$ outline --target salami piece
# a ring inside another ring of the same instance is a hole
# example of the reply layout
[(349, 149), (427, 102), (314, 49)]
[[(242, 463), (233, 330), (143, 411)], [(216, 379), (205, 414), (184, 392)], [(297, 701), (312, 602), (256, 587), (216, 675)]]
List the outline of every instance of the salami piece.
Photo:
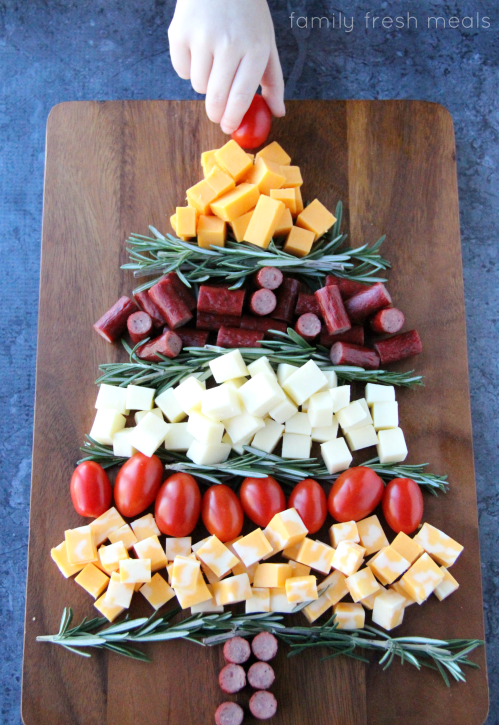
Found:
[(151, 336), (153, 325), (151, 317), (145, 312), (141, 311), (137, 311), (130, 315), (127, 321), (127, 326), (130, 337), (133, 343), (136, 344), (146, 338)]
[(411, 357), (422, 352), (422, 343), (419, 334), (415, 329), (378, 342), (373, 345), (380, 358), (381, 364), (384, 365)]
[(221, 704), (217, 709), (215, 713), (215, 721), (216, 725), (241, 725), (244, 718), (244, 712), (240, 705), (234, 702), (227, 701)]
[(257, 287), (272, 290), (276, 289), (283, 283), (283, 273), (277, 268), (268, 266), (270, 267), (263, 267), (254, 275), (253, 280)]
[(338, 286), (327, 286), (316, 291), (315, 296), (327, 329), (330, 334), (346, 332), (352, 327), (344, 306)]
[(361, 325), (353, 325), (350, 329), (343, 333), (330, 335), (327, 330), (324, 324), (321, 329), (320, 344), (326, 347), (330, 347), (337, 342), (347, 342), (363, 346), (365, 338), (364, 331), (364, 327)]
[(241, 318), (240, 325), (241, 329), (257, 330), (266, 333), (270, 330), (275, 330), (283, 332), (286, 332), (287, 326), (284, 322), (271, 318), (262, 318), (246, 315)]
[(270, 289), (262, 288), (252, 294), (250, 302), (250, 308), (253, 313), (260, 316), (270, 315), (275, 310), (277, 302), (276, 295)]
[(275, 679), (275, 674), (271, 665), (266, 662), (259, 661), (252, 664), (248, 671), (248, 681), (251, 687), (257, 690), (267, 690), (273, 683)]
[(175, 272), (171, 272), (166, 275), (165, 279), (170, 279), (176, 292), (190, 311), (196, 310), (197, 303), (196, 298), (192, 291), (185, 285)]
[(242, 317), (243, 306), (245, 294), (245, 290), (232, 290), (222, 287), (214, 287), (203, 285), (199, 289), (197, 308), (199, 312), (221, 315), (228, 315)]
[(191, 320), (193, 316), (186, 304), (185, 304), (176, 291), (172, 279), (164, 278), (149, 289), (149, 295), (160, 311), (161, 314), (165, 319), (170, 329), (173, 330), (184, 325)]
[(227, 315), (217, 315), (198, 312), (196, 323), (196, 327), (199, 329), (211, 331), (218, 331), (222, 326), (231, 327), (239, 327), (241, 324), (241, 318), (239, 317)]
[(156, 305), (150, 297), (147, 290), (139, 292), (134, 295), (139, 307), (148, 314), (151, 318), (155, 327), (163, 327), (166, 321)]
[(292, 322), (300, 287), (299, 281), (293, 278), (287, 277), (283, 281), (277, 292), (277, 304), (273, 314), (274, 318), (290, 323)]
[(193, 328), (185, 327), (180, 327), (175, 331), (182, 341), (182, 348), (191, 347), (203, 347), (207, 342), (209, 331), (201, 330), (197, 330)]
[(326, 280), (326, 286), (334, 285), (338, 286), (343, 300), (347, 300), (360, 292), (362, 292), (370, 288), (372, 286), (363, 283), (334, 276), (335, 275), (327, 275)]
[(370, 321), (370, 326), (374, 332), (379, 333), (395, 334), (401, 330), (405, 321), (405, 317), (402, 311), (396, 308), (392, 307), (379, 310)]
[(278, 643), (276, 637), (272, 634), (268, 632), (262, 632), (256, 635), (252, 641), (251, 646), (253, 653), (257, 659), (266, 662), (271, 660), (276, 656), (278, 648)]
[(386, 289), (385, 285), (381, 283), (376, 283), (371, 287), (363, 291), (356, 294), (345, 302), (345, 308), (352, 322), (360, 322), (374, 314), (381, 309), (389, 306), (392, 302), (391, 296)]
[(137, 350), (138, 357), (147, 361), (156, 362), (161, 360), (157, 353), (169, 358), (175, 358), (180, 352), (182, 348), (182, 341), (178, 334), (169, 330), (165, 330), (162, 335), (146, 343)]
[[(227, 662), (240, 665), (247, 661), (251, 654), (251, 648), (247, 640), (241, 637), (236, 636), (226, 641), (223, 648), (223, 656)], [(259, 689), (265, 689), (264, 687)]]
[(277, 710), (277, 702), (275, 697), (272, 693), (265, 691), (258, 691), (253, 694), (249, 701), (249, 708), (253, 716), (258, 719), (261, 720), (269, 719), (274, 716)]
[(219, 674), (219, 684), (223, 692), (230, 694), (238, 693), (246, 684), (246, 674), (244, 669), (239, 664), (229, 663), (223, 667)]
[(126, 296), (122, 296), (92, 327), (107, 341), (111, 343), (119, 339), (124, 332), (126, 328), (128, 317), (138, 309), (136, 303)]
[(377, 353), (371, 349), (357, 345), (341, 342), (337, 342), (331, 347), (330, 356), (331, 362), (335, 365), (349, 365), (358, 366), (368, 370), (378, 369), (380, 364), (380, 359)]
[(261, 347), (261, 341), (263, 337), (263, 333), (259, 331), (245, 330), (238, 328), (231, 328), (222, 326), (219, 331), (217, 338), (217, 345), (226, 348), (248, 348)]
[(300, 293), (297, 301), (295, 311), (295, 315), (299, 316), (308, 313), (312, 313), (316, 315), (321, 318), (322, 316), (318, 305), (314, 295), (310, 294)]
[(305, 313), (298, 318), (294, 328), (296, 332), (308, 342), (312, 342), (321, 332), (321, 321), (314, 313)]

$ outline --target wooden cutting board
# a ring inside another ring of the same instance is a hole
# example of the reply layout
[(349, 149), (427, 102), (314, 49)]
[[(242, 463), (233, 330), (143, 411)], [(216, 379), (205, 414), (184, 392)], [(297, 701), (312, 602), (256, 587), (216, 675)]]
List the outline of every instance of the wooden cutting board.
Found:
[[(23, 684), (22, 713), (25, 725), (201, 725), (212, 723), (214, 710), (223, 699), (216, 680), (222, 661), (220, 649), (204, 649), (190, 643), (174, 642), (146, 647), (154, 663), (145, 664), (98, 652), (89, 661), (54, 646), (34, 642), (37, 635), (57, 632), (63, 606), (72, 605), (77, 620), (96, 614), (89, 596), (72, 581), (64, 580), (50, 558), (50, 548), (62, 541), (65, 529), (83, 524), (70, 503), (69, 483), (80, 445), (93, 420), (98, 364), (122, 358), (118, 346), (110, 346), (92, 331), (92, 323), (123, 294), (131, 294), (133, 278), (118, 269), (127, 259), (124, 241), (131, 232), (147, 234), (149, 224), (169, 232), (168, 218), (176, 205), (184, 203), (185, 189), (200, 179), (200, 151), (221, 146), (227, 138), (206, 117), (202, 102), (69, 102), (53, 108), (48, 122), (38, 343), (38, 354)], [(274, 123), (272, 133), (303, 169), (305, 198), (319, 197), (332, 210), (343, 199), (352, 242), (356, 246), (388, 234), (382, 253), (391, 261), (390, 293), (406, 315), (406, 329), (418, 328), (424, 343), (424, 355), (400, 365), (400, 369), (416, 368), (426, 379), (425, 389), (398, 392), (401, 420), (409, 445), (409, 462), (430, 462), (433, 473), (449, 473), (450, 494), (434, 498), (425, 493), (425, 518), (460, 541), (466, 549), (452, 571), (462, 587), (442, 604), (434, 597), (422, 607), (411, 606), (398, 633), (450, 638), (484, 638), (482, 600), (467, 361), (454, 136), (451, 117), (441, 106), (420, 102), (388, 101), (295, 101), (287, 104), (287, 117)], [(272, 722), (290, 725), (480, 725), (486, 719), (488, 696), (484, 650), (471, 655), (482, 669), (466, 670), (467, 684), (445, 685), (435, 673), (395, 664), (387, 671), (343, 658), (320, 663), (319, 652), (288, 659), (282, 645), (276, 662), (278, 713)], [(147, 604), (137, 602), (133, 613), (147, 613)]]

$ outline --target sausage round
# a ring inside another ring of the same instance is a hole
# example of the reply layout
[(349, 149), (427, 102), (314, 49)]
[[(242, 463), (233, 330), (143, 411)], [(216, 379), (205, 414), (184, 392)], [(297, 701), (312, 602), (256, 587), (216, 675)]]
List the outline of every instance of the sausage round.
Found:
[(259, 331), (247, 330), (236, 328), (223, 327), (219, 330), (217, 338), (217, 346), (228, 348), (248, 348), (261, 347), (260, 343), (264, 335), (265, 334)]
[(266, 662), (259, 661), (252, 664), (248, 671), (248, 681), (251, 687), (257, 690), (267, 690), (273, 683), (275, 679), (275, 674), (271, 665)]
[(360, 282), (343, 278), (337, 277), (333, 275), (327, 275), (326, 280), (326, 286), (333, 285), (338, 286), (341, 295), (344, 300), (346, 300), (357, 294), (370, 288), (372, 286)]
[(374, 332), (379, 333), (395, 334), (401, 330), (405, 321), (405, 316), (401, 310), (392, 307), (383, 309), (377, 312), (371, 320), (370, 325)]
[(219, 674), (219, 684), (223, 692), (229, 694), (233, 694), (238, 692), (246, 686), (246, 674), (243, 668), (237, 664), (229, 663), (223, 667)]
[(212, 331), (218, 331), (222, 326), (236, 328), (241, 326), (241, 318), (236, 316), (224, 315), (214, 315), (216, 314), (198, 312), (197, 316), (196, 325), (197, 329)]
[(134, 301), (123, 295), (92, 327), (108, 342), (115, 342), (122, 334), (126, 328), (128, 317), (138, 309)]
[(368, 370), (379, 369), (380, 360), (379, 356), (374, 350), (353, 344), (338, 342), (331, 347), (330, 354), (330, 358), (333, 365), (347, 365), (358, 366)]
[(175, 331), (182, 341), (182, 347), (203, 347), (207, 342), (209, 332), (188, 327), (182, 327)]
[(321, 315), (317, 302), (314, 295), (310, 294), (300, 293), (297, 301), (295, 311), (295, 315), (300, 316), (306, 313), (312, 313), (320, 317)]
[(157, 353), (169, 358), (175, 358), (180, 352), (182, 348), (182, 339), (175, 333), (167, 329), (160, 337), (146, 343), (137, 350), (138, 357), (145, 360), (153, 362), (157, 362), (162, 360)]
[(223, 656), (227, 662), (240, 665), (248, 660), (251, 654), (251, 648), (247, 640), (241, 637), (236, 636), (226, 641), (223, 648)]
[(186, 286), (175, 272), (169, 272), (165, 278), (170, 279), (176, 292), (185, 304), (191, 311), (195, 309), (197, 304), (197, 300), (192, 291)]
[(232, 290), (222, 287), (212, 287), (205, 285), (200, 285), (197, 306), (198, 312), (241, 317), (242, 313), (245, 294), (245, 290)]
[(217, 709), (215, 713), (215, 721), (216, 725), (241, 725), (244, 718), (244, 711), (237, 703), (228, 701), (221, 704)]
[(277, 268), (269, 266), (270, 267), (264, 267), (257, 272), (254, 277), (254, 281), (257, 287), (273, 290), (277, 289), (283, 283), (283, 273)]
[(347, 342), (362, 346), (364, 345), (364, 327), (361, 325), (352, 325), (351, 329), (343, 333), (330, 335), (327, 330), (327, 329), (323, 324), (321, 331), (320, 340), (320, 344), (326, 347), (330, 347), (337, 342)]
[(294, 278), (288, 277), (284, 279), (277, 293), (277, 304), (272, 316), (285, 322), (292, 323), (293, 315), (295, 309), (300, 287), (300, 282)]
[(260, 316), (270, 315), (275, 310), (277, 303), (276, 295), (269, 289), (263, 288), (254, 292), (251, 297), (250, 304), (250, 308), (253, 313)]
[(159, 309), (150, 297), (147, 290), (139, 292), (134, 295), (139, 307), (150, 316), (155, 327), (163, 327), (167, 321), (163, 317)]
[(312, 342), (321, 332), (321, 322), (317, 315), (310, 313), (305, 313), (298, 318), (294, 328), (296, 332), (308, 342)]
[(338, 287), (331, 285), (317, 290), (314, 294), (329, 334), (341, 333), (345, 332), (351, 328), (351, 324), (348, 316)]
[(272, 659), (276, 656), (278, 647), (278, 642), (275, 636), (268, 632), (261, 632), (253, 638), (251, 646), (253, 653), (257, 659), (266, 662)]
[(191, 320), (193, 316), (188, 307), (176, 291), (172, 278), (164, 278), (149, 289), (149, 295), (172, 330), (184, 325)]
[(263, 318), (246, 315), (240, 318), (240, 329), (256, 330), (267, 333), (270, 330), (274, 330), (284, 332), (287, 330), (287, 324), (274, 318)]
[(130, 337), (133, 343), (136, 344), (147, 337), (150, 337), (152, 332), (153, 324), (151, 317), (145, 312), (139, 311), (131, 314), (127, 321), (127, 326)]
[(251, 712), (254, 717), (261, 720), (268, 719), (274, 716), (277, 710), (277, 703), (276, 699), (272, 693), (265, 691), (258, 691), (253, 694), (249, 701), (249, 707)]
[(417, 330), (412, 330), (375, 343), (374, 346), (380, 358), (382, 366), (384, 365), (411, 357), (422, 352), (422, 343)]
[(374, 314), (381, 309), (389, 306), (392, 302), (391, 297), (383, 283), (376, 283), (371, 287), (355, 295), (345, 301), (345, 307), (349, 317), (352, 322), (360, 322)]

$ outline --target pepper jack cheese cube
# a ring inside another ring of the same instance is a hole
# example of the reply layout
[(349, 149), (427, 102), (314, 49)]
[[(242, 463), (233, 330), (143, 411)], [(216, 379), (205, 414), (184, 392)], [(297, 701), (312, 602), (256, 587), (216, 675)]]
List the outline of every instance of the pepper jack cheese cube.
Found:
[(301, 173), (300, 167), (287, 165), (281, 165), (281, 173), (285, 176), (285, 180), (281, 188), (293, 188), (300, 187), (303, 183), (303, 179)]
[(356, 543), (360, 542), (359, 532), (358, 531), (356, 521), (350, 521), (348, 522), (333, 524), (329, 530), (330, 541), (333, 548), (337, 547), (340, 541), (352, 541)]
[(400, 581), (398, 581), (391, 584), (388, 588), (395, 591), (403, 597), (405, 601), (403, 606), (406, 607), (416, 603), (415, 599), (410, 596), (403, 587)]
[[(283, 250), (286, 253), (300, 258), (309, 254), (312, 248), (315, 236), (311, 231), (295, 226), (293, 226), (288, 235)], [(286, 191), (295, 192), (291, 188), (282, 192)], [(293, 213), (291, 209), (290, 213)]]
[(335, 418), (333, 416), (333, 423), (331, 426), (319, 427), (313, 427), (311, 437), (313, 441), (321, 443), (325, 443), (334, 439), (336, 439), (338, 431), (338, 424)]
[(292, 576), (287, 579), (285, 583), (285, 588), (288, 601), (289, 602), (294, 604), (318, 599), (317, 584), (317, 580), (315, 576)]
[(362, 421), (365, 417), (365, 412), (362, 406), (358, 400), (352, 402), (337, 412), (336, 417), (340, 426), (345, 430), (350, 428), (360, 421)]
[(331, 228), (336, 221), (336, 219), (332, 213), (328, 211), (318, 199), (314, 199), (298, 216), (296, 222), (297, 226), (312, 231), (317, 239), (324, 234), (327, 230)]
[[(379, 551), (384, 548), (389, 546), (389, 543), (377, 516), (373, 515), (356, 523), (361, 545), (366, 549), (366, 555), (370, 555)], [(409, 561), (402, 551), (397, 552)]]
[(133, 434), (134, 428), (124, 428), (116, 432), (113, 437), (113, 455), (119, 457), (125, 457), (129, 458), (138, 452), (132, 445), (131, 441)]
[[(209, 205), (212, 213), (220, 219), (226, 222), (231, 222), (257, 206), (257, 202), (259, 201), (260, 193), (257, 186), (246, 183), (242, 183), (231, 191), (225, 194)], [(253, 221), (254, 213), (250, 223)]]
[(178, 385), (174, 390), (175, 397), (178, 403), (185, 413), (190, 414), (193, 409), (197, 408), (201, 405), (203, 392), (206, 390), (206, 385), (204, 382), (200, 382), (196, 377), (190, 376)]
[(134, 431), (130, 439), (131, 443), (135, 448), (146, 456), (151, 457), (164, 441), (170, 425), (160, 419), (150, 411), (133, 430)]
[(346, 578), (345, 583), (354, 602), (358, 602), (375, 593), (379, 589), (379, 585), (370, 569), (367, 567), (358, 571), (352, 575)]
[(288, 166), (291, 162), (291, 158), (283, 149), (278, 142), (275, 141), (269, 144), (256, 154), (255, 163), (260, 158), (267, 159), (281, 166)]
[(317, 599), (313, 601), (305, 607), (304, 607), (302, 611), (305, 616), (310, 624), (317, 620), (318, 618), (332, 607), (332, 603), (326, 594), (322, 594)]
[(199, 412), (192, 411), (189, 417), (187, 425), (187, 431), (193, 436), (195, 440), (206, 445), (217, 445), (221, 443), (222, 438), (224, 431), (224, 426), (219, 422), (217, 422)]
[(376, 431), (398, 427), (399, 423), (398, 410), (398, 403), (395, 401), (389, 401), (383, 402), (374, 403), (372, 407), (372, 411), (374, 426)]
[(379, 443), (377, 445), (377, 452), (381, 464), (387, 464), (400, 462), (404, 461), (407, 456), (408, 452), (403, 432), (401, 428), (397, 427), (389, 430), (380, 430), (378, 434)]
[(147, 514), (132, 522), (131, 523), (131, 527), (138, 541), (141, 541), (149, 538), (153, 536), (159, 536), (161, 533), (152, 514)]
[(319, 391), (321, 387), (327, 383), (327, 378), (313, 360), (310, 360), (286, 379), (282, 386), (284, 390), (292, 399), (297, 405), (301, 405), (315, 393)]
[(296, 557), (297, 562), (308, 565), (313, 569), (325, 574), (329, 573), (331, 569), (331, 565), (335, 551), (333, 548), (319, 541), (314, 541), (308, 538), (304, 538)]
[(124, 546), (127, 550), (131, 549), (138, 540), (131, 527), (127, 524), (126, 524), (115, 531), (109, 534), (109, 539), (112, 545), (121, 541)]
[(363, 629), (365, 622), (365, 611), (361, 604), (339, 603), (333, 609), (335, 616), (335, 622), (338, 630), (346, 630)]
[(346, 576), (350, 576), (356, 572), (360, 567), (364, 558), (365, 550), (356, 543), (347, 541), (340, 541), (334, 553), (331, 564), (333, 568), (338, 570)]
[(239, 217), (230, 222), (230, 226), (234, 237), (237, 243), (243, 242), (246, 231), (253, 214), (254, 208)]
[(104, 384), (100, 384), (99, 390), (95, 405), (95, 409), (112, 409), (119, 413), (126, 415), (127, 413), (126, 400), (126, 389), (118, 386)]
[(281, 166), (267, 159), (258, 158), (245, 180), (249, 183), (257, 185), (261, 194), (268, 194), (273, 189), (279, 189), (284, 185), (286, 178), (281, 168)]
[(266, 356), (262, 356), (250, 364), (248, 366), (248, 370), (252, 378), (256, 376), (259, 373), (265, 373), (270, 375), (277, 379), (277, 376), (268, 359)]
[(356, 429), (350, 429), (345, 432), (345, 437), (351, 451), (361, 450), (368, 447), (373, 446), (378, 444), (378, 436), (373, 426), (371, 424), (364, 427)]
[(321, 453), (327, 469), (330, 474), (346, 470), (353, 459), (344, 438), (337, 438), (321, 444)]
[(284, 430), (284, 426), (271, 419), (265, 419), (264, 421), (265, 427), (256, 433), (251, 444), (253, 447), (268, 453), (272, 453), (283, 435)]
[(151, 561), (147, 559), (128, 559), (120, 562), (119, 569), (120, 579), (122, 583), (131, 583), (135, 584), (140, 583), (146, 583), (151, 581)]
[(124, 542), (120, 540), (115, 543), (107, 546), (102, 546), (99, 550), (98, 554), (100, 563), (104, 571), (109, 574), (119, 569), (120, 561), (130, 558), (128, 552), (123, 543)]
[(285, 396), (275, 376), (266, 373), (260, 372), (243, 385), (237, 392), (248, 413), (258, 417), (262, 417), (271, 411), (276, 405), (284, 400)]
[[(165, 544), (165, 551), (168, 561), (173, 561), (177, 555), (178, 556), (188, 557), (191, 553), (192, 537), (178, 537), (180, 538), (167, 537)], [(198, 542), (201, 546), (203, 542), (208, 540), (206, 539), (202, 542)], [(198, 549), (201, 547), (196, 545)], [(194, 552), (194, 547), (192, 549)]]
[(233, 178), (236, 183), (237, 183), (247, 176), (253, 165), (252, 161), (242, 148), (232, 139), (214, 153), (214, 157), (217, 164), (228, 174)]
[(134, 583), (121, 583), (119, 572), (112, 572), (107, 590), (104, 596), (104, 603), (108, 606), (114, 606), (121, 607), (125, 609), (129, 608), (134, 591)]
[[(273, 548), (259, 527), (249, 534), (234, 542), (232, 546), (235, 553), (247, 568), (251, 566), (262, 559), (267, 555), (273, 552)], [(259, 586), (268, 586), (263, 584)]]
[(391, 544), (391, 547), (407, 560), (411, 565), (423, 554), (424, 550), (415, 539), (411, 539), (407, 534), (400, 532), (395, 538)]
[(220, 384), (231, 379), (250, 376), (246, 365), (239, 350), (235, 349), (227, 353), (223, 354), (208, 363), (216, 383)]
[(372, 611), (374, 604), (375, 599), (383, 592), (387, 591), (383, 586), (379, 584), (379, 589), (367, 597), (366, 597), (360, 601), (363, 607)]
[(170, 423), (178, 423), (184, 419), (187, 415), (179, 403), (176, 396), (173, 388), (169, 388), (155, 398), (156, 405), (160, 408), (164, 415)]
[(92, 428), (89, 435), (98, 443), (102, 445), (112, 445), (115, 433), (124, 428), (126, 421), (125, 416), (111, 409), (98, 409), (96, 414)]
[(233, 604), (252, 598), (252, 591), (248, 575), (244, 573), (236, 576), (229, 577), (212, 585), (214, 595), (217, 604), (222, 605)]
[(156, 611), (173, 598), (176, 596), (174, 591), (160, 574), (156, 573), (147, 583), (140, 587), (139, 591), (151, 605)]
[(168, 562), (166, 555), (161, 545), (157, 536), (152, 536), (139, 542), (133, 546), (137, 558), (142, 559), (151, 559), (151, 572), (154, 572), (165, 567)]
[(96, 545), (93, 538), (91, 527), (88, 525), (65, 531), (65, 537), (67, 557), (70, 564), (74, 565), (85, 564), (93, 562), (98, 558), (97, 553)]
[(345, 408), (350, 404), (351, 386), (349, 385), (342, 385), (342, 386), (331, 388), (329, 391), (331, 396), (333, 400), (333, 412), (336, 414), (341, 410)]
[(419, 604), (423, 603), (440, 583), (444, 577), (440, 567), (433, 561), (429, 555), (425, 552), (410, 568), (403, 576), (400, 583), (404, 590)]
[(175, 593), (182, 609), (184, 609), (195, 606), (204, 602), (211, 601), (213, 597), (213, 593), (208, 588), (202, 576), (199, 575), (196, 586), (195, 591), (187, 591), (179, 587), (175, 588)]
[(435, 587), (434, 592), (438, 599), (442, 601), (459, 588), (459, 583), (445, 567), (441, 567), (441, 571), (443, 574), (443, 578), (441, 582)]
[(198, 465), (205, 465), (210, 466), (225, 462), (230, 454), (231, 446), (225, 443), (213, 444), (204, 444), (194, 440), (185, 455), (188, 458)]
[(200, 566), (200, 562), (187, 557), (180, 556), (176, 556), (173, 563), (172, 586), (175, 589), (180, 588), (185, 594), (193, 594), (196, 592), (198, 581), (201, 575)]
[(400, 577), (410, 567), (410, 563), (390, 546), (387, 546), (380, 550), (373, 558), (369, 560), (368, 565), (380, 582), (384, 585), (390, 584)]
[(298, 408), (289, 397), (285, 393), (285, 399), (269, 412), (270, 417), (274, 419), (277, 423), (281, 424), (285, 423), (298, 412)]
[(126, 387), (126, 406), (128, 410), (151, 411), (153, 408), (154, 402), (154, 396), (157, 391), (153, 388), (148, 388), (131, 384)]
[(318, 586), (318, 591), (320, 595), (325, 594), (333, 606), (347, 595), (349, 591), (346, 585), (346, 579), (345, 575), (335, 569), (331, 574), (324, 579)]
[(414, 541), (420, 545), (438, 564), (447, 568), (453, 565), (463, 549), (463, 546), (458, 543), (446, 534), (430, 524), (425, 523), (415, 536)]
[(270, 588), (252, 587), (252, 597), (246, 600), (245, 605), (245, 613), (249, 614), (266, 612), (270, 612)]
[(221, 578), (225, 575), (234, 567), (239, 563), (238, 559), (217, 537), (213, 535), (196, 551), (196, 556), (207, 566), (214, 572), (216, 576)]
[(369, 406), (372, 406), (374, 403), (395, 401), (395, 390), (394, 386), (382, 385), (370, 383), (367, 383), (365, 389), (365, 398)]
[(202, 248), (209, 249), (211, 246), (224, 247), (227, 234), (226, 222), (217, 217), (205, 215), (200, 215), (197, 225), (197, 242), (199, 247)]
[(402, 623), (404, 615), (405, 603), (404, 597), (393, 590), (388, 590), (379, 595), (374, 602), (372, 618), (373, 623), (378, 625), (389, 631), (398, 626)]
[(71, 564), (68, 559), (65, 540), (61, 544), (51, 549), (51, 557), (65, 578), (68, 578), (81, 571), (85, 567), (85, 563), (77, 564)]
[(298, 562), (293, 560), (289, 560), (288, 563), (291, 568), (291, 577), (302, 577), (310, 575), (311, 567)]
[(204, 392), (202, 397), (201, 412), (209, 418), (219, 421), (233, 417), (242, 413), (241, 402), (237, 391), (229, 385), (223, 384), (222, 385), (209, 389)]
[(105, 603), (105, 593), (101, 597), (94, 602), (94, 606), (109, 622), (113, 622), (125, 609), (123, 607)]
[(175, 423), (170, 425), (164, 441), (164, 446), (166, 450), (181, 452), (187, 451), (194, 440), (192, 435), (187, 429), (188, 423)]
[(283, 588), (287, 579), (291, 576), (291, 568), (289, 564), (269, 563), (259, 564), (256, 570), (254, 580), (255, 587), (272, 588)]
[(326, 427), (331, 427), (333, 424), (333, 402), (329, 391), (316, 393), (309, 398), (309, 404), (307, 413), (310, 423), (313, 428)]
[(269, 590), (270, 594), (270, 611), (278, 613), (291, 613), (297, 604), (288, 601), (286, 590), (283, 586), (278, 588), (273, 588)]
[(300, 435), (311, 436), (311, 432), (312, 428), (307, 413), (298, 412), (286, 421), (285, 428), (285, 433), (291, 433)]

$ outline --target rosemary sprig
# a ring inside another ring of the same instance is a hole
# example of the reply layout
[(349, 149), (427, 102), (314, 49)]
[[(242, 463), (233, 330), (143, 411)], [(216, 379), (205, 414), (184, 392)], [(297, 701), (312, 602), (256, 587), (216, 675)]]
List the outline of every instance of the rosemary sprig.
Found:
[(275, 614), (234, 615), (229, 612), (221, 614), (191, 616), (177, 623), (171, 621), (178, 612), (178, 607), (159, 619), (155, 614), (150, 618), (126, 619), (119, 623), (102, 628), (106, 622), (106, 618), (83, 619), (79, 626), (70, 628), (74, 614), (70, 608), (64, 608), (59, 631), (56, 635), (39, 636), (36, 641), (53, 643), (63, 647), (74, 653), (89, 657), (88, 648), (107, 649), (128, 657), (142, 661), (150, 661), (135, 645), (146, 642), (157, 642), (176, 639), (184, 639), (206, 646), (214, 646), (236, 635), (244, 637), (252, 636), (262, 631), (269, 631), (291, 647), (288, 656), (297, 655), (309, 648), (326, 648), (329, 653), (322, 659), (327, 659), (343, 655), (366, 662), (370, 662), (358, 651), (374, 651), (380, 654), (379, 664), (386, 670), (397, 656), (403, 665), (406, 661), (420, 670), (423, 665), (439, 672), (449, 687), (449, 676), (458, 681), (465, 682), (462, 666), (479, 667), (467, 657), (474, 649), (485, 644), (480, 640), (444, 640), (421, 637), (405, 637), (393, 638), (381, 631), (369, 626), (361, 630), (346, 631), (337, 629), (334, 614), (325, 624), (305, 627), (287, 626), (282, 623), (283, 616)]

